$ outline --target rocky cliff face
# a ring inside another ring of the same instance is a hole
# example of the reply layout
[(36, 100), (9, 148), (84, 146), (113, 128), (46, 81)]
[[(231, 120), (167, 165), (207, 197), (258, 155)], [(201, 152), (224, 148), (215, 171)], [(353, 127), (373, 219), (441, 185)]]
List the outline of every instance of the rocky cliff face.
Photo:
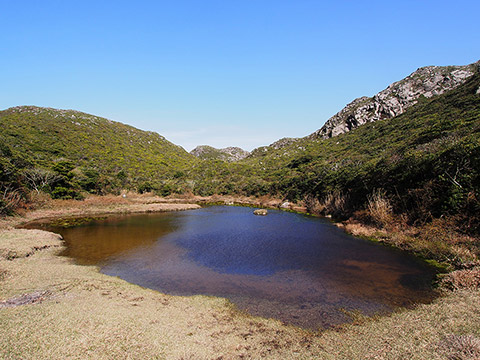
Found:
[(453, 89), (463, 83), (479, 69), (480, 65), (480, 61), (473, 64), (462, 66), (449, 66), (445, 67), (435, 66), (431, 66), (420, 68), (404, 79), (394, 83), (389, 86), (384, 90), (372, 97), (362, 97), (354, 100), (338, 113), (328, 120), (323, 127), (309, 136), (311, 138), (328, 138), (336, 136), (349, 131), (366, 123), (384, 119), (388, 119), (401, 114), (408, 108), (417, 103), (419, 98), (423, 96), (428, 98), (445, 92)]
[(199, 145), (189, 153), (201, 159), (208, 160), (220, 160), (230, 162), (238, 161), (245, 158), (250, 155), (250, 153), (238, 147), (229, 147), (221, 149), (217, 149), (213, 147), (205, 145)]

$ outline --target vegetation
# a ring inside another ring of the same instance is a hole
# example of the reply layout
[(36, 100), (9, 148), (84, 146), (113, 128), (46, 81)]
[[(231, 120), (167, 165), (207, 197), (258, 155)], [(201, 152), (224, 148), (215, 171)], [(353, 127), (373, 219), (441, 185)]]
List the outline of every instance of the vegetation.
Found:
[[(442, 233), (433, 229), (448, 227), (467, 237), (480, 235), (480, 95), (476, 93), (480, 86), (480, 77), (478, 73), (456, 89), (430, 99), (421, 98), (417, 104), (395, 118), (367, 124), (340, 136), (324, 140), (315, 138), (287, 139), (255, 151), (247, 158), (237, 162), (227, 162), (216, 159), (200, 160), (157, 134), (138, 130), (126, 125), (79, 112), (30, 107), (17, 107), (0, 112), (0, 153), (0, 213), (8, 214), (28, 200), (27, 193), (47, 191), (53, 198), (80, 199), (87, 193), (101, 194), (118, 192), (122, 189), (156, 193), (161, 196), (176, 194), (254, 196), (271, 196), (305, 204), (310, 211), (346, 219), (353, 216), (364, 223), (391, 230), (400, 223), (418, 228), (447, 242), (457, 235)], [(469, 241), (468, 252), (478, 255), (479, 249), (475, 242)]]
[(383, 201), (389, 212), (403, 215), (410, 224), (424, 224), (440, 217), (455, 216), (456, 224), (464, 231), (471, 234), (480, 234), (480, 97), (476, 92), (480, 85), (480, 76), (476, 74), (460, 87), (443, 95), (421, 101), (402, 115), (389, 120), (379, 121), (365, 125), (351, 132), (326, 140), (303, 139), (280, 149), (269, 148), (261, 155), (247, 159), (242, 163), (249, 166), (250, 180), (262, 184), (265, 191), (283, 196), (291, 200), (300, 200), (308, 197), (317, 199), (327, 205), (337, 202), (335, 215), (351, 216), (357, 211), (372, 207), (372, 200)]
[(240, 160), (248, 156), (250, 153), (240, 148), (236, 147), (230, 147), (219, 149), (206, 145), (199, 145), (189, 153), (200, 159), (205, 160), (220, 160), (228, 162), (232, 162)]
[(0, 133), (0, 189), (5, 193), (1, 207), (3, 213), (8, 213), (11, 207), (7, 203), (14, 193), (25, 198), (26, 189), (49, 192), (55, 198), (82, 198), (81, 192), (102, 194), (119, 191), (119, 189), (135, 189), (141, 191), (159, 190), (165, 192), (166, 185), (172, 187), (171, 183), (177, 183), (183, 170), (189, 168), (196, 159), (182, 148), (171, 143), (156, 133), (142, 131), (126, 125), (76, 111), (51, 109), (28, 106), (12, 108), (0, 112), (0, 122), (2, 126)]
[[(419, 305), (414, 311), (402, 310), (374, 320), (352, 315), (353, 323), (320, 334), (286, 326), (272, 319), (253, 318), (238, 312), (222, 299), (202, 296), (176, 297), (160, 294), (99, 273), (94, 268), (75, 265), (56, 254), (61, 244), (57, 235), (37, 230), (7, 230), (0, 233), (0, 311), (0, 353), (2, 358), (70, 358), (81, 353), (93, 358), (121, 357), (131, 353), (144, 358), (183, 358), (223, 356), (227, 358), (244, 358), (256, 353), (265, 358), (386, 359), (475, 359), (480, 356), (479, 323), (478, 319), (480, 207), (480, 77), (478, 73), (457, 89), (431, 99), (422, 99), (401, 116), (365, 125), (343, 135), (326, 140), (308, 138), (293, 139), (258, 149), (241, 162), (229, 163), (216, 159), (200, 160), (155, 134), (79, 112), (29, 107), (17, 107), (0, 112), (0, 215), (7, 215), (29, 204), (31, 197), (51, 196), (50, 207), (27, 213), (26, 219), (57, 217), (68, 226), (68, 215), (95, 217), (107, 213), (144, 212), (189, 208), (182, 204), (160, 204), (156, 201), (141, 203), (130, 197), (85, 195), (117, 193), (122, 189), (156, 193), (163, 196), (178, 193), (208, 195), (274, 197), (303, 203), (308, 211), (350, 219), (344, 225), (349, 232), (385, 242), (457, 268), (442, 278), (442, 285), (452, 290), (431, 304)], [(2, 221), (4, 228), (19, 224), (20, 218), (10, 217)]]

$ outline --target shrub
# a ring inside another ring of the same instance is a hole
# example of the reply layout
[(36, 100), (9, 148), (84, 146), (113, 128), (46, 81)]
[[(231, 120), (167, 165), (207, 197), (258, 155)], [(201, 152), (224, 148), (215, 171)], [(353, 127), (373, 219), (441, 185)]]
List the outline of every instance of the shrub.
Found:
[(18, 208), (22, 201), (22, 195), (19, 190), (14, 189), (14, 190), (7, 188), (1, 193), (0, 200), (0, 215), (10, 215)]
[(321, 214), (324, 212), (325, 208), (320, 202), (317, 197), (316, 197), (312, 195), (306, 195), (304, 199), (304, 203), (308, 213), (313, 214)]
[(71, 161), (67, 160), (61, 160), (52, 165), (52, 169), (56, 174), (55, 181), (50, 184), (52, 189), (51, 194), (52, 198), (57, 199), (71, 199), (80, 200), (84, 198), (80, 193), (78, 183), (74, 179), (75, 174), (71, 171), (76, 167)]
[(215, 193), (215, 189), (214, 184), (211, 183), (213, 182), (205, 181), (200, 181), (196, 182), (193, 189), (193, 193), (196, 195), (203, 196), (210, 196), (214, 194)]
[(387, 226), (392, 223), (393, 219), (393, 214), (392, 207), (390, 203), (383, 190), (377, 189), (372, 194), (368, 196), (368, 201), (367, 208), (371, 218), (374, 223), (383, 227)]
[(100, 179), (100, 175), (98, 171), (94, 169), (84, 169), (82, 175), (79, 180), (79, 184), (83, 190), (87, 191), (91, 193), (101, 193)]
[(445, 276), (442, 280), (442, 284), (446, 287), (453, 290), (467, 289), (471, 289), (475, 290), (480, 289), (480, 268), (475, 268), (471, 269), (467, 269), (457, 270), (450, 273)]
[(154, 190), (156, 190), (156, 187), (151, 183), (147, 181), (144, 182), (138, 185), (137, 190), (140, 194), (151, 192)]
[(52, 198), (57, 199), (62, 199), (69, 200), (67, 199), (81, 200), (84, 198), (83, 197), (77, 190), (60, 186), (56, 186), (58, 187), (54, 188), (51, 194)]
[(70, 180), (72, 179), (74, 175), (73, 175), (72, 171), (75, 167), (75, 166), (71, 161), (65, 160), (63, 160), (56, 163), (52, 166), (53, 171), (54, 171), (58, 174)]
[(342, 193), (343, 192), (336, 191), (332, 192), (329, 192), (324, 198), (320, 206), (323, 206), (325, 214), (330, 214), (336, 217), (347, 217), (348, 212), (347, 203), (347, 196)]
[(171, 195), (174, 191), (175, 193), (175, 188), (170, 184), (164, 184), (157, 189), (155, 190), (155, 194), (159, 196), (164, 197)]
[(24, 181), (28, 184), (28, 186), (38, 194), (42, 191), (49, 191), (52, 184), (58, 183), (61, 179), (61, 176), (50, 170), (45, 169), (41, 168), (31, 168), (24, 171), (23, 176)]

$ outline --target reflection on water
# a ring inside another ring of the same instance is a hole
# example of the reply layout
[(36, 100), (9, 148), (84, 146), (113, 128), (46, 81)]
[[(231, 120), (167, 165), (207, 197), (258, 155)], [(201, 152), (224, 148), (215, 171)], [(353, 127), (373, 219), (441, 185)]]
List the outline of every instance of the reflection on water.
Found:
[(65, 251), (61, 255), (72, 257), (80, 264), (85, 265), (101, 265), (106, 261), (122, 255), (143, 246), (152, 246), (159, 238), (176, 230), (174, 219), (170, 216), (160, 216), (154, 216), (150, 215), (111, 217), (106, 220), (94, 221), (87, 225), (69, 228), (51, 228), (52, 230), (61, 234), (64, 238), (67, 246)]
[(67, 245), (64, 255), (72, 257), (82, 264), (98, 264), (104, 273), (120, 277), (130, 282), (175, 295), (188, 295), (201, 294), (228, 297), (241, 309), (255, 315), (277, 318), (288, 323), (315, 329), (347, 321), (345, 310), (358, 310), (366, 314), (387, 311), (397, 306), (406, 306), (431, 300), (433, 295), (429, 285), (434, 275), (432, 271), (402, 253), (347, 235), (325, 220), (279, 211), (270, 211), (268, 216), (255, 216), (250, 208), (217, 206), (188, 212), (123, 216), (68, 229), (52, 229), (63, 234)]

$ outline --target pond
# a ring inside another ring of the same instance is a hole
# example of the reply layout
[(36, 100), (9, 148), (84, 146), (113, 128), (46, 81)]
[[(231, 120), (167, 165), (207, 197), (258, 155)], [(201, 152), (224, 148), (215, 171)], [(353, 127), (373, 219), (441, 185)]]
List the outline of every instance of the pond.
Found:
[(349, 321), (348, 313), (357, 311), (367, 315), (388, 312), (399, 306), (406, 307), (433, 300), (434, 295), (431, 285), (435, 272), (412, 257), (398, 251), (348, 235), (326, 220), (293, 213), (271, 210), (267, 216), (254, 216), (252, 208), (223, 206), (213, 206), (191, 211), (109, 217), (72, 228), (48, 228), (64, 236), (66, 247), (63, 255), (71, 257), (79, 264), (97, 265), (103, 273), (121, 278), (132, 283), (173, 295), (210, 295), (228, 298), (240, 309), (254, 315), (278, 319), (286, 323), (312, 329), (324, 328)]

